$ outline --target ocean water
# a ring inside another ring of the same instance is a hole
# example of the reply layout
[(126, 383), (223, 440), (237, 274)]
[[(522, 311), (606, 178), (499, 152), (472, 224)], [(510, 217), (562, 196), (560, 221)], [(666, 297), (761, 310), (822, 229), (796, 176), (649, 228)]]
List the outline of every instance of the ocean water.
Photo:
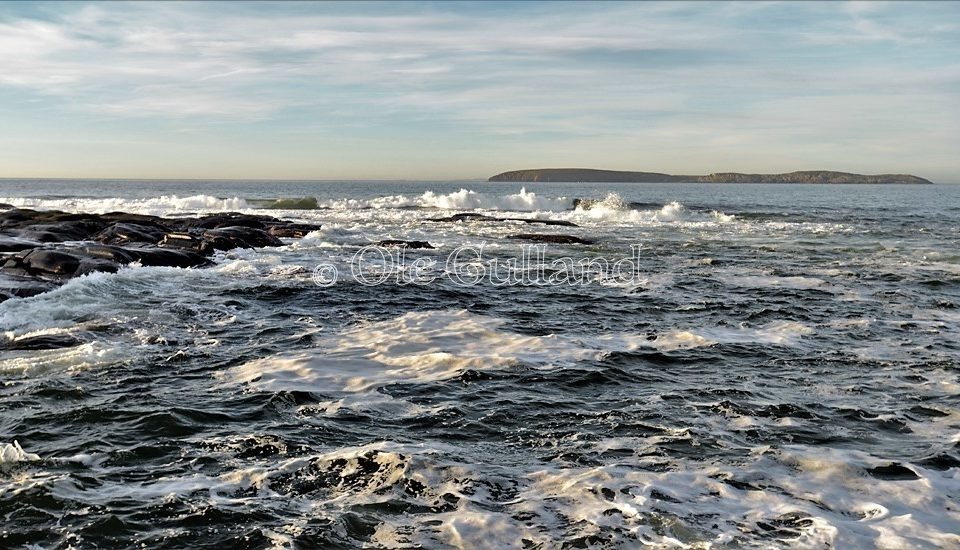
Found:
[[(6, 339), (67, 332), (82, 343), (59, 351), (0, 351), (0, 547), (323, 547), (530, 548), (959, 547), (960, 529), (960, 187), (653, 184), (517, 184), (477, 182), (286, 182), (30, 181), (0, 180), (0, 202), (23, 207), (181, 215), (225, 210), (264, 213), (323, 225), (322, 229), (281, 247), (220, 253), (206, 269), (136, 267), (78, 278), (47, 294), (0, 302), (0, 329)], [(628, 278), (589, 272), (579, 283), (538, 281), (529, 274), (557, 272), (564, 260), (632, 260)], [(475, 251), (470, 274), (496, 259), (495, 275), (469, 284), (450, 277), (448, 258), (457, 249)], [(430, 219), (465, 212), (574, 222), (576, 227), (529, 225), (518, 221), (445, 223)], [(437, 248), (363, 257), (356, 254), (381, 239), (425, 240)], [(549, 244), (533, 255), (517, 233), (568, 234), (596, 241), (588, 245)], [(314, 280), (317, 265), (336, 270), (337, 280)]]

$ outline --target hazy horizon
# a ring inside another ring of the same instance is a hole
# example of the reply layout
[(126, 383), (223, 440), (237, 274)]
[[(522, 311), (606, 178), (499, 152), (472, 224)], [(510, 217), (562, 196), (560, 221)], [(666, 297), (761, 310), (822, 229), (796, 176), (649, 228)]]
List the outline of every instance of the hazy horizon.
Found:
[(866, 174), (909, 173), (940, 183), (960, 183), (956, 151), (960, 149), (960, 3), (903, 3), (692, 3), (50, 3), (0, 4), (0, 178), (19, 179), (474, 180), (517, 169), (572, 167), (688, 174), (719, 172), (776, 173), (803, 170), (831, 170)]
[[(349, 182), (354, 183), (405, 183), (422, 182), (455, 183), (462, 182), (467, 183), (488, 182), (490, 176), (485, 176), (454, 178), (298, 178), (277, 178), (273, 177), (255, 178), (236, 178), (224, 177), (220, 178), (162, 177), (41, 177), (33, 176), (22, 177), (12, 176), (1, 176), (0, 181), (55, 181), (126, 182), (130, 181), (157, 182), (169, 181), (174, 182), (233, 182), (308, 183), (312, 182), (323, 183)], [(939, 181), (931, 180), (931, 183), (942, 185), (960, 185), (960, 180), (954, 181)], [(688, 182), (692, 184), (711, 185), (731, 185), (725, 184), (702, 182)], [(811, 185), (806, 183), (776, 183), (771, 185)], [(847, 184), (822, 184), (825, 185), (849, 185), (860, 186), (866, 184), (851, 183)], [(765, 185), (756, 183), (741, 183), (738, 185)], [(569, 182), (540, 182), (543, 183), (579, 183), (573, 181)], [(634, 182), (638, 185), (657, 182)], [(677, 183), (682, 184), (687, 182), (658, 182), (662, 183)], [(529, 182), (514, 182), (521, 185)], [(860, 174), (864, 175), (880, 175), (878, 174)], [(580, 169), (567, 167), (565, 169)], [(873, 184), (877, 185), (891, 185), (889, 184)]]

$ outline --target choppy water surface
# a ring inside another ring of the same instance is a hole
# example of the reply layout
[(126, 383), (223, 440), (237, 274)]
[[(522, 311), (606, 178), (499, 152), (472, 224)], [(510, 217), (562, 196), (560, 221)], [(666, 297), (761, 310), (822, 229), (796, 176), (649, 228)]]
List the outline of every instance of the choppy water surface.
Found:
[[(635, 547), (639, 544), (684, 547), (957, 547), (960, 529), (960, 186), (603, 185), (382, 182), (3, 182), (0, 203), (91, 212), (119, 210), (166, 214), (282, 207), (271, 214), (323, 224), (323, 229), (282, 247), (224, 253), (210, 269), (134, 268), (79, 278), (46, 295), (0, 302), (0, 329), (10, 338), (61, 332), (77, 334), (83, 344), (62, 350), (0, 352), (0, 546), (295, 547)], [(629, 282), (606, 280), (583, 286), (459, 286), (442, 277), (430, 284), (364, 286), (347, 277), (323, 289), (310, 280), (314, 266), (326, 262), (349, 274), (351, 257), (363, 246), (382, 239), (426, 240), (438, 248), (406, 252), (442, 264), (457, 246), (484, 244), (485, 258), (517, 258), (523, 243), (505, 236), (529, 232), (570, 234), (598, 241), (593, 245), (548, 245), (547, 256), (628, 258), (631, 245), (640, 245), (640, 276)], [(544, 227), (519, 223), (438, 223), (425, 220), (461, 212), (568, 220), (580, 227)], [(575, 197), (599, 200), (590, 209), (572, 207)]]

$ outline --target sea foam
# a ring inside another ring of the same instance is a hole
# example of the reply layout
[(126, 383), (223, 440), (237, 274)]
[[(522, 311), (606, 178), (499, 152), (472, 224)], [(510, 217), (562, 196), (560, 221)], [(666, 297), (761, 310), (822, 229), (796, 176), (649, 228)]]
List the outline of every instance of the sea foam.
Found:
[(199, 194), (190, 196), (167, 195), (149, 198), (93, 198), (81, 197), (59, 198), (24, 198), (20, 197), (0, 198), (0, 202), (4, 202), (20, 208), (44, 210), (58, 210), (89, 213), (123, 212), (156, 215), (162, 215), (181, 212), (200, 212), (244, 210), (250, 207), (246, 200), (238, 197), (223, 198)]
[(800, 337), (811, 332), (810, 328), (796, 322), (780, 321), (753, 328), (709, 328), (666, 331), (652, 341), (644, 334), (614, 333), (597, 336), (573, 336), (558, 334), (543, 336), (529, 336), (506, 330), (506, 319), (477, 315), (462, 309), (406, 313), (396, 318), (349, 328), (337, 335), (326, 337), (314, 353), (284, 354), (247, 363), (220, 375), (228, 382), (248, 384), (251, 388), (263, 391), (368, 392), (387, 384), (409, 382), (432, 382), (454, 378), (466, 370), (500, 370), (522, 365), (527, 368), (550, 369), (604, 356), (609, 352), (638, 350), (643, 348), (667, 351), (725, 343), (763, 343), (779, 345), (795, 345)]
[(36, 461), (40, 460), (40, 456), (36, 454), (27, 452), (22, 448), (19, 442), (15, 440), (12, 444), (7, 443), (7, 444), (0, 445), (0, 464), (29, 461)]

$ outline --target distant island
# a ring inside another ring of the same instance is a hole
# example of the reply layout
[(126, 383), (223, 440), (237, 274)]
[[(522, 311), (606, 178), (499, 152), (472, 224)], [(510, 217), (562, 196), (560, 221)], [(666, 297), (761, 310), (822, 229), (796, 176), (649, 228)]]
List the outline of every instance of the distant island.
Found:
[(865, 175), (833, 171), (800, 171), (778, 174), (751, 174), (730, 172), (705, 175), (672, 175), (663, 173), (570, 168), (549, 168), (511, 171), (501, 173), (489, 178), (490, 182), (587, 182), (612, 183), (677, 182), (710, 183), (770, 183), (831, 184), (933, 184), (928, 180), (914, 175), (896, 174)]

